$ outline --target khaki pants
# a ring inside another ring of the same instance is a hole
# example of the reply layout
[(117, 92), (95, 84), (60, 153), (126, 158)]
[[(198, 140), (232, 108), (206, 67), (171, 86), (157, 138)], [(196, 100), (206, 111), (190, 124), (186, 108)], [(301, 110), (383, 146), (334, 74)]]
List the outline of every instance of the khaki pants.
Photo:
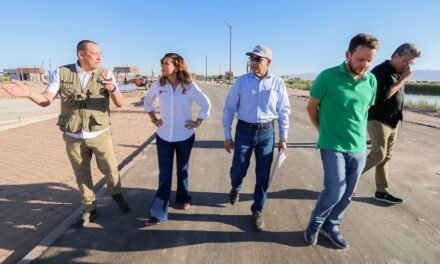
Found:
[(66, 150), (77, 181), (79, 191), (82, 198), (81, 202), (84, 206), (86, 211), (90, 211), (96, 209), (96, 201), (91, 172), (91, 161), (92, 155), (94, 153), (99, 170), (105, 175), (107, 183), (108, 191), (112, 196), (121, 192), (121, 184), (118, 169), (118, 165), (113, 146), (111, 134), (107, 131), (95, 138), (89, 139), (77, 139), (64, 134), (63, 138), (66, 144)]
[(387, 191), (388, 186), (388, 164), (392, 156), (393, 148), (396, 141), (397, 135), (397, 127), (393, 129), (389, 126), (381, 122), (374, 120), (369, 120), (368, 123), (367, 129), (371, 139), (371, 151), (367, 157), (366, 165), (364, 169), (363, 173), (367, 171), (373, 167), (376, 167), (375, 174), (376, 187), (376, 191), (381, 192)]

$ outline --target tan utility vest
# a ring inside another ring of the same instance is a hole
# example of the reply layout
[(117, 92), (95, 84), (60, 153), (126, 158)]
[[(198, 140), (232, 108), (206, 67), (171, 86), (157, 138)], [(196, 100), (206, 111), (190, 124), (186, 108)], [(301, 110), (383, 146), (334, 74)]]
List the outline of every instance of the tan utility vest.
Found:
[(101, 80), (102, 80), (101, 73), (105, 70), (99, 67), (91, 76), (83, 91), (81, 89), (81, 83), (74, 63), (59, 68), (60, 86), (59, 92), (61, 104), (61, 113), (58, 120), (58, 125), (61, 131), (66, 132), (78, 133), (82, 130), (89, 131), (98, 131), (108, 128), (110, 124), (109, 97), (109, 93), (102, 87)]

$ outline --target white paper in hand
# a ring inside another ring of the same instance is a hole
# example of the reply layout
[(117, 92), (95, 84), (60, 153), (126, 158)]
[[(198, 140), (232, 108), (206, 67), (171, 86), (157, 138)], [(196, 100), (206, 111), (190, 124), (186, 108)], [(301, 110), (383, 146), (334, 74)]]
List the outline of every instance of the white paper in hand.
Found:
[(111, 70), (108, 70), (106, 74), (106, 79), (107, 79), (111, 78), (113, 74)]
[(287, 156), (285, 155), (284, 151), (280, 151), (277, 156), (274, 166), (272, 168), (269, 180), (268, 187), (269, 188), (275, 175), (277, 170), (281, 167), (282, 163), (286, 160)]
[(276, 161), (277, 168), (280, 168), (282, 164), (285, 160), (286, 159), (286, 155), (285, 155), (284, 151), (283, 151), (279, 152), (279, 153), (277, 157), (277, 163)]

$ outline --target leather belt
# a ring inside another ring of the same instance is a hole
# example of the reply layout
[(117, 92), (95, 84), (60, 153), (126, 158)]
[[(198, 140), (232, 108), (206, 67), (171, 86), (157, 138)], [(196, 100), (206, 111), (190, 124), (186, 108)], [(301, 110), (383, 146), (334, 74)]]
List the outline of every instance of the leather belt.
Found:
[(250, 123), (240, 120), (238, 120), (238, 124), (246, 127), (258, 130), (271, 128), (273, 125), (273, 121), (271, 121), (264, 123)]

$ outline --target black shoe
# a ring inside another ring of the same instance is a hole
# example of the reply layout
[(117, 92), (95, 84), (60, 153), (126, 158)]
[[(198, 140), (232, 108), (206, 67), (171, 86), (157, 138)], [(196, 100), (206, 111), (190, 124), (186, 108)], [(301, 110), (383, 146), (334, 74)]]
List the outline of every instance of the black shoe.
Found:
[(327, 232), (326, 230), (322, 229), (320, 231), (321, 234), (329, 239), (332, 244), (339, 248), (343, 249), (349, 247), (349, 245), (347, 241), (338, 230), (334, 230)]
[(122, 213), (128, 213), (130, 210), (129, 206), (127, 202), (124, 198), (122, 194), (123, 193), (119, 193), (119, 194), (112, 195), (112, 199), (115, 201), (119, 208)]
[(91, 211), (87, 211), (83, 210), (80, 215), (76, 223), (76, 227), (77, 226), (81, 228), (86, 226), (96, 218), (96, 209), (95, 209)]
[(263, 231), (264, 225), (263, 217), (261, 212), (257, 211), (253, 214), (253, 215), (255, 223), (256, 230), (260, 232)]
[(318, 240), (318, 235), (321, 228), (321, 225), (316, 223), (309, 223), (304, 233), (304, 237), (307, 244), (312, 245), (316, 245)]
[(394, 196), (387, 192), (376, 192), (374, 198), (377, 200), (388, 203), (393, 204), (400, 204), (404, 202), (404, 200)]
[(234, 205), (238, 203), (239, 199), (239, 193), (233, 189), (232, 188), (229, 194), (230, 201), (231, 205)]

